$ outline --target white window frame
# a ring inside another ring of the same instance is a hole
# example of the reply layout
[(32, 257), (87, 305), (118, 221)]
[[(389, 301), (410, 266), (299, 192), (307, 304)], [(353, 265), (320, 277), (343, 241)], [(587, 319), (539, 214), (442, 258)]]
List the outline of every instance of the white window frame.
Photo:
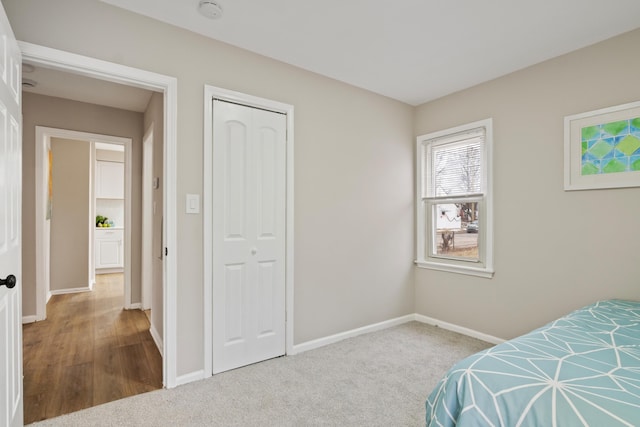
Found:
[[(443, 271), (489, 278), (493, 277), (494, 272), (493, 261), (493, 178), (492, 163), (493, 141), (492, 118), (483, 120), (423, 135), (417, 137), (416, 164), (416, 208), (417, 236), (416, 241), (417, 247), (416, 254), (417, 258), (415, 262), (418, 267)], [(484, 129), (485, 137), (481, 156), (482, 178), (482, 193), (474, 196), (480, 201), (479, 209), (478, 260), (469, 260), (457, 257), (448, 257), (440, 255), (431, 254), (427, 247), (427, 243), (434, 239), (435, 228), (427, 224), (434, 224), (433, 209), (425, 209), (426, 204), (439, 204), (455, 202), (455, 198), (446, 199), (442, 198), (427, 198), (426, 183), (424, 178), (431, 168), (427, 163), (427, 152), (433, 144), (441, 143), (447, 139), (455, 139), (457, 135), (471, 132), (480, 128)]]

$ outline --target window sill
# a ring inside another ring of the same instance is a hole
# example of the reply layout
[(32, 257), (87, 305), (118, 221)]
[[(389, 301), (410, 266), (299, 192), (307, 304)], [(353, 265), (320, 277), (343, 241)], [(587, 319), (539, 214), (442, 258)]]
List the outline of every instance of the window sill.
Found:
[(492, 278), (495, 272), (491, 269), (474, 267), (463, 266), (429, 261), (414, 261), (418, 268), (423, 268), (454, 273), (467, 275), (485, 278)]

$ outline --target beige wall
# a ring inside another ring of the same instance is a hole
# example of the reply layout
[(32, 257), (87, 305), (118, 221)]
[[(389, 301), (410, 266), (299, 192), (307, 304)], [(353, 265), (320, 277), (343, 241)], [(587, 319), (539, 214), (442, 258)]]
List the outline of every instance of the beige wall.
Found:
[(203, 370), (203, 227), (201, 215), (184, 215), (185, 193), (203, 194), (203, 85), (209, 84), (295, 105), (295, 234), (294, 345), (414, 312), (413, 250), (413, 108), (409, 106), (321, 76), (118, 9), (96, 0), (63, 0), (52, 2), (33, 0), (3, 0), (17, 39), (177, 77), (178, 83), (177, 164), (177, 248), (170, 248), (177, 258), (178, 376)]
[(141, 147), (143, 115), (138, 113), (27, 93), (23, 93), (23, 252), (23, 316), (36, 315), (35, 296), (35, 132), (36, 126), (41, 126), (132, 138), (132, 295), (132, 302), (139, 302), (141, 293), (140, 286), (140, 223)]
[(50, 275), (50, 291), (56, 291), (75, 288), (85, 288), (89, 286), (89, 261), (88, 257), (90, 240), (90, 176), (91, 172), (90, 163), (90, 144), (86, 142), (56, 138), (51, 138), (51, 150), (53, 158), (52, 179), (53, 184), (52, 215), (50, 224), (51, 240), (50, 258), (51, 262)]
[(623, 298), (640, 299), (640, 265), (637, 261), (640, 251), (640, 230), (637, 225), (640, 208), (640, 188), (567, 192), (563, 191), (563, 117), (569, 115), (640, 100), (640, 87), (638, 83), (640, 31), (635, 31), (421, 106), (416, 112), (415, 134), (419, 135), (493, 116), (494, 135), (495, 255), (495, 277), (490, 280), (421, 269), (416, 272), (416, 309), (419, 313), (499, 337), (510, 338), (539, 326), (568, 311), (603, 298)]
[(125, 159), (123, 151), (107, 150), (96, 149), (95, 160), (101, 160), (106, 161), (119, 162), (124, 163)]
[(163, 280), (162, 225), (164, 183), (161, 177), (163, 176), (164, 122), (163, 110), (164, 104), (164, 96), (159, 93), (153, 93), (144, 115), (144, 126), (145, 134), (151, 129), (153, 133), (153, 178), (158, 177), (159, 187), (153, 190), (152, 200), (156, 207), (152, 220), (152, 297), (151, 324), (160, 337), (164, 337), (163, 322)]

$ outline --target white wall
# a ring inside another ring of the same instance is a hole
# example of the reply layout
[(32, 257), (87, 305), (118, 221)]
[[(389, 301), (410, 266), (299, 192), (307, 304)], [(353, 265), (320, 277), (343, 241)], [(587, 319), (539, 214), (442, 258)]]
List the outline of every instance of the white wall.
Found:
[(181, 208), (186, 193), (203, 194), (203, 87), (208, 84), (295, 105), (295, 287), (294, 306), (295, 344), (408, 314), (414, 312), (413, 255), (413, 108), (409, 106), (321, 76), (121, 10), (95, 0), (63, 0), (52, 2), (33, 0), (3, 0), (17, 39), (177, 77), (178, 81), (177, 214), (178, 248), (169, 248), (177, 255), (178, 274), (178, 376), (203, 369), (203, 262), (202, 215), (186, 215)]
[(640, 86), (638, 82), (640, 34), (638, 30), (423, 105), (416, 110), (415, 136), (486, 118), (494, 117), (495, 277), (490, 280), (422, 269), (416, 271), (416, 309), (418, 313), (503, 338), (510, 338), (528, 331), (572, 310), (599, 299), (620, 298), (640, 299), (640, 229), (637, 222), (640, 209), (640, 188), (567, 192), (563, 191), (563, 120), (565, 116), (640, 100)]
[(124, 203), (124, 199), (96, 199), (96, 207), (95, 212), (96, 216), (99, 215), (106, 217), (111, 221), (113, 221), (113, 227), (124, 227), (124, 218), (125, 214)]

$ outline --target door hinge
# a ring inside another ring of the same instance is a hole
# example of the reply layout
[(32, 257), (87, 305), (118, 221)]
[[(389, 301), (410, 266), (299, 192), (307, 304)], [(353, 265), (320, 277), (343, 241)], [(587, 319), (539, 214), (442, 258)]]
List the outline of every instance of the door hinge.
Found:
[(164, 248), (165, 256), (168, 256), (168, 248), (166, 247)]

